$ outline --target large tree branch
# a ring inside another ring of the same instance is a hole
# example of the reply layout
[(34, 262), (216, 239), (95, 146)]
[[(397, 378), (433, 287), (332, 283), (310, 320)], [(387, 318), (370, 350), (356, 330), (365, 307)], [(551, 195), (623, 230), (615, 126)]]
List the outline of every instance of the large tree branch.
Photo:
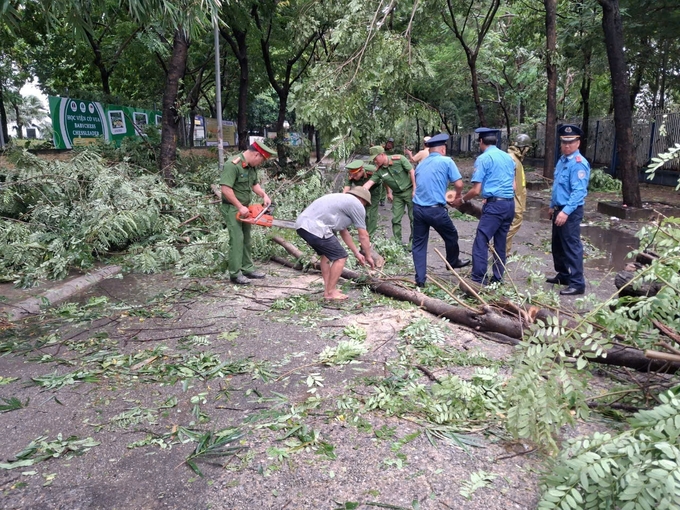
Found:
[(260, 41), (266, 72), (270, 83), (280, 97), (285, 92), (277, 80), (274, 71), (270, 51), (270, 39), (272, 28), (272, 22), (270, 19), (266, 32), (266, 36), (259, 14), (257, 5), (254, 5), (251, 12), (257, 27), (260, 31), (261, 34)]
[(110, 68), (112, 70), (117, 64), (120, 57), (125, 48), (129, 45), (139, 32), (142, 30), (141, 27), (137, 27), (130, 35), (122, 44), (118, 49), (112, 58), (112, 64)]
[(490, 29), (494, 20), (495, 16), (500, 5), (500, 0), (493, 0), (493, 1), (487, 12), (483, 23), (481, 28), (478, 33), (477, 44), (477, 51), (482, 46), (483, 40)]

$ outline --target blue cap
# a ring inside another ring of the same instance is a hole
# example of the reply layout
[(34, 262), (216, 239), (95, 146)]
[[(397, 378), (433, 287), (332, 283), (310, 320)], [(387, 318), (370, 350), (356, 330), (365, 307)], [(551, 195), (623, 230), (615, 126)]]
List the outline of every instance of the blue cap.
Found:
[(430, 147), (434, 147), (438, 146), (445, 145), (449, 139), (449, 135), (445, 133), (441, 133), (431, 137), (428, 141), (425, 142), (425, 146), (429, 148)]
[(475, 133), (477, 133), (482, 137), (485, 135), (490, 134), (494, 134), (494, 135), (500, 130), (491, 128), (484, 127), (480, 127), (476, 129), (475, 128)]
[(579, 139), (583, 136), (583, 132), (578, 126), (570, 124), (566, 124), (561, 126), (558, 130), (558, 134), (561, 140), (567, 141), (571, 141)]

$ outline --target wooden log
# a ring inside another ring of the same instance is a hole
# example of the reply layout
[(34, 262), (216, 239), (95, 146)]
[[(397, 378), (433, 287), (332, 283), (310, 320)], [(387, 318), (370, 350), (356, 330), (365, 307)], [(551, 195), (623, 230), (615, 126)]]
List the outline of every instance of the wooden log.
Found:
[(641, 282), (640, 288), (636, 288), (630, 283), (637, 273), (625, 270), (616, 274), (615, 281), (615, 285), (619, 290), (619, 296), (648, 297), (656, 295), (662, 287), (662, 284), (655, 282)]
[(654, 260), (660, 258), (657, 254), (653, 252), (648, 250), (644, 250), (636, 255), (636, 261), (642, 264), (647, 265), (651, 264)]
[[(462, 307), (454, 306), (416, 291), (374, 278), (362, 272), (349, 270), (345, 268), (342, 273), (343, 278), (366, 283), (373, 291), (395, 299), (410, 302), (439, 317), (444, 317), (458, 324), (467, 326), (483, 333), (496, 333), (502, 335), (503, 343), (507, 343), (507, 337), (514, 339), (522, 339), (526, 327), (520, 320), (495, 313), (490, 306), (485, 306), (477, 312)], [(643, 351), (632, 347), (613, 346), (604, 356), (589, 358), (591, 362), (631, 368), (642, 372), (659, 371), (674, 373), (680, 369), (680, 362), (652, 359), (646, 357)], [(271, 238), (283, 247), (293, 256), (298, 259), (304, 255), (290, 243), (279, 237)], [(536, 321), (541, 320), (545, 322), (548, 316), (554, 316), (552, 312), (543, 309), (530, 313)], [(489, 338), (495, 341), (493, 335), (483, 335)]]
[(41, 296), (29, 298), (14, 305), (8, 315), (9, 320), (15, 321), (30, 315), (38, 314), (43, 307), (44, 309), (46, 303), (50, 306), (60, 303), (69, 299), (75, 295), (100, 282), (121, 272), (121, 266), (107, 266), (81, 277), (76, 278), (44, 293)]
[(645, 357), (656, 360), (662, 360), (671, 362), (680, 363), (680, 355), (651, 350), (644, 350)]
[[(343, 278), (356, 281), (364, 281), (373, 291), (398, 300), (410, 302), (438, 316), (447, 318), (452, 321), (478, 330), (496, 332), (514, 338), (522, 338), (523, 326), (519, 321), (499, 315), (488, 306), (480, 312), (474, 312), (464, 308), (450, 305), (438, 299), (428, 297), (420, 292), (376, 279), (365, 273), (344, 268), (342, 274)], [(275, 235), (272, 239), (283, 247), (294, 257), (298, 259), (304, 255), (294, 245)], [(318, 269), (318, 264), (313, 265)]]
[[(462, 213), (467, 214), (474, 217), (478, 219), (481, 218), (482, 211), (482, 207), (475, 202), (469, 201), (460, 205), (457, 209)], [(455, 192), (451, 190), (446, 193), (446, 199), (447, 203), (451, 204), (455, 196)]]

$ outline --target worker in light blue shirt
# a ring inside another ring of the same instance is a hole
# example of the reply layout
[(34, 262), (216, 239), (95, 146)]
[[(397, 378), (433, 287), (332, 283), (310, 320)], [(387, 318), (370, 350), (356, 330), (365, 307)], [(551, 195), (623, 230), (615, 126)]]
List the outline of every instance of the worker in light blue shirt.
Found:
[(459, 198), (463, 187), (461, 174), (452, 159), (446, 156), (446, 143), (449, 138), (449, 134), (440, 134), (430, 138), (426, 143), (430, 155), (419, 163), (415, 171), (415, 193), (413, 199), (414, 216), (413, 227), (413, 240), (412, 253), (416, 275), (415, 279), (417, 287), (424, 287), (426, 278), (428, 240), (431, 226), (442, 237), (445, 243), (447, 262), (454, 268), (460, 268), (471, 264), (469, 259), (460, 260), (459, 255), (458, 232), (448, 214), (446, 207), (446, 192), (450, 183), (454, 183), (455, 196)]
[(557, 272), (556, 276), (547, 279), (547, 283), (564, 285), (568, 287), (560, 291), (560, 295), (579, 295), (585, 293), (585, 280), (583, 272), (583, 248), (580, 236), (580, 225), (583, 218), (583, 207), (587, 193), (590, 174), (590, 164), (579, 152), (580, 142), (583, 132), (577, 125), (563, 125), (559, 129), (561, 156), (555, 168), (553, 187), (550, 205), (550, 213), (552, 221), (552, 251), (554, 267)]
[[(515, 163), (511, 156), (497, 148), (497, 130), (482, 127), (475, 130), (479, 137), (479, 143), (482, 153), (476, 160), (474, 166), (475, 170), (471, 179), (472, 187), (462, 198), (463, 203), (479, 195), (485, 200), (473, 245), (471, 280), (482, 285), (495, 282), (501, 282), (505, 271), (507, 235), (514, 216)], [(487, 275), (489, 242), (493, 239), (494, 248), (493, 277), (489, 279)]]

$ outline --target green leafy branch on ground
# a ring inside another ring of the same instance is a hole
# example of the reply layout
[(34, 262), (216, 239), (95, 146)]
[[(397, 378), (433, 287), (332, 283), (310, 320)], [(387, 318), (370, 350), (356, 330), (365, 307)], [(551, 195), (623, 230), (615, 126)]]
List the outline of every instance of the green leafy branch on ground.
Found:
[(543, 493), (538, 509), (545, 510), (557, 508), (570, 509), (620, 508), (621, 510), (678, 508), (680, 504), (680, 450), (677, 445), (680, 434), (680, 400), (673, 392), (660, 395), (662, 404), (650, 410), (640, 411), (628, 420), (631, 429), (616, 435), (596, 433), (591, 437), (571, 440), (568, 445), (550, 465), (548, 473), (543, 479)]
[(64, 439), (60, 433), (54, 441), (48, 441), (48, 436), (41, 436), (30, 442), (28, 446), (14, 456), (15, 460), (5, 463), (0, 463), (0, 469), (5, 469), (7, 470), (30, 466), (49, 459), (61, 457), (67, 459), (84, 454), (93, 447), (101, 444), (92, 438), (78, 439), (75, 435)]

